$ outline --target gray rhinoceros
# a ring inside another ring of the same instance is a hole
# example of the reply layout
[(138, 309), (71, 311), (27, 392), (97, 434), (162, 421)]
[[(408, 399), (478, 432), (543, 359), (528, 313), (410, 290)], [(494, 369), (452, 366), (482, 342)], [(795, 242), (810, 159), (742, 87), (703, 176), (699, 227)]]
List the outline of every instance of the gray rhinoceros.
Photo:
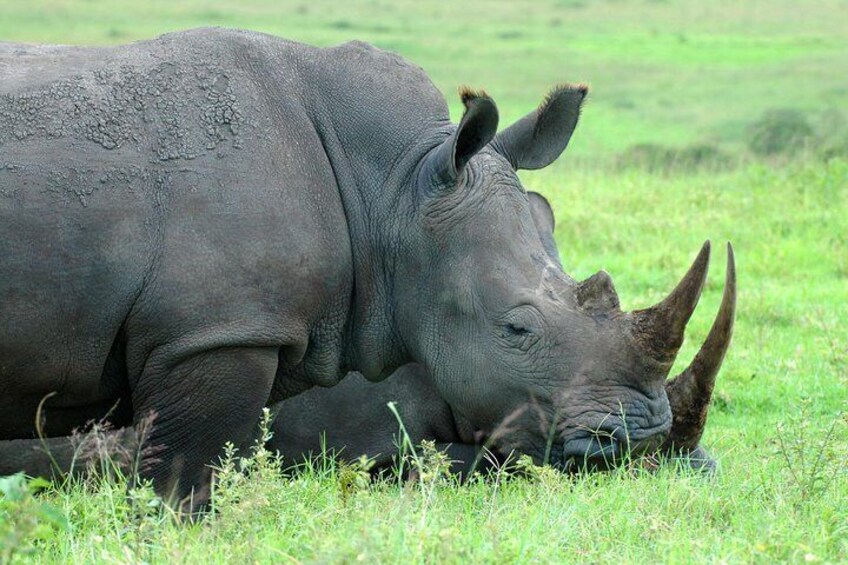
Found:
[[(473, 469), (485, 471), (491, 462), (505, 462), (509, 456), (499, 444), (500, 431), (488, 434), (457, 413), (442, 396), (422, 365), (411, 363), (396, 370), (390, 378), (378, 383), (370, 382), (355, 372), (332, 388), (316, 387), (273, 405), (273, 435), (266, 447), (280, 453), (288, 464), (329, 453), (343, 460), (355, 460), (362, 456), (372, 459), (375, 472), (394, 465), (400, 439), (397, 418), (387, 407), (393, 401), (406, 433), (414, 446), (425, 440), (433, 441), (450, 456), (453, 471), (466, 476)], [(730, 248), (724, 298), (706, 345), (693, 369), (666, 384), (673, 417), (672, 427), (663, 445), (648, 455), (675, 458), (699, 471), (714, 472), (715, 463), (704, 449), (698, 445), (705, 422), (712, 389), (732, 332), (735, 302), (735, 266)], [(49, 476), (56, 472), (83, 471), (106, 455), (125, 466), (133, 462), (139, 449), (138, 439), (130, 428), (93, 435), (79, 434), (73, 437), (0, 442), (0, 474), (24, 471), (31, 475)], [(555, 263), (561, 262), (553, 237), (554, 219), (547, 201), (536, 193), (528, 192), (532, 216), (544, 245)], [(582, 461), (572, 460), (573, 470), (583, 470)], [(486, 456), (479, 451), (483, 446), (491, 449)], [(536, 426), (546, 426), (541, 420)]]
[[(647, 310), (621, 313), (610, 279), (604, 272), (578, 284), (556, 266), (532, 221), (529, 200), (514, 171), (548, 166), (566, 148), (587, 91), (584, 86), (557, 86), (536, 110), (499, 133), (497, 107), (486, 94), (463, 90), (465, 112), (458, 126), (450, 122), (445, 100), (421, 70), (397, 56), (358, 42), (322, 49), (250, 32), (202, 28), (120, 47), (98, 48), (0, 44), (0, 381), (0, 440), (33, 438), (38, 412), (44, 436), (61, 436), (90, 419), (109, 413), (116, 427), (157, 416), (149, 440), (159, 451), (143, 461), (143, 473), (163, 496), (205, 500), (212, 462), (226, 442), (245, 443), (264, 407), (315, 386), (332, 386), (351, 369), (377, 381), (411, 360), (423, 365), (442, 398), (477, 429), (490, 430), (510, 416), (516, 430), (501, 441), (558, 465), (587, 454), (608, 459), (625, 449), (649, 450), (664, 442), (673, 420), (664, 383), (705, 280), (709, 249), (706, 245), (685, 278), (666, 300)], [(555, 433), (532, 424), (542, 413)], [(515, 416), (531, 400), (536, 410)]]

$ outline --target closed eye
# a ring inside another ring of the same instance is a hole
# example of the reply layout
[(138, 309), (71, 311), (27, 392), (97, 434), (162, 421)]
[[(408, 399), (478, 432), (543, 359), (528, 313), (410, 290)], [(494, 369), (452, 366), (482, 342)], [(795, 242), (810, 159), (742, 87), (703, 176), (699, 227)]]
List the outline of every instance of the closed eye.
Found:
[(513, 347), (521, 351), (526, 352), (530, 350), (539, 340), (539, 336), (532, 330), (522, 325), (514, 323), (507, 323), (502, 326), (502, 334), (504, 339)]
[(528, 351), (539, 342), (543, 332), (543, 319), (538, 310), (532, 305), (524, 304), (512, 309), (496, 322), (497, 331), (508, 346), (524, 352)]
[(530, 330), (522, 326), (515, 324), (510, 323), (505, 325), (505, 330), (508, 335), (515, 336), (524, 336), (532, 333)]

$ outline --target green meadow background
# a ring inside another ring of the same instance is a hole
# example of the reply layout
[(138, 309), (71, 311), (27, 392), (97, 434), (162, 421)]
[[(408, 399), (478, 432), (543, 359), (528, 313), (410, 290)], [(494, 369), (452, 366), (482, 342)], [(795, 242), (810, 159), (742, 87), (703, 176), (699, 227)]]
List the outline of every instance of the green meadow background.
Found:
[(572, 480), (536, 467), (524, 478), (501, 476), (461, 487), (442, 475), (438, 457), (424, 456), (425, 478), (417, 484), (366, 483), (360, 467), (323, 465), (285, 479), (261, 456), (249, 480), (232, 470), (225, 472), (215, 514), (199, 524), (179, 524), (143, 489), (128, 490), (120, 480), (50, 486), (34, 496), (22, 482), (0, 481), (0, 560), (46, 562), (493, 562), (848, 562), (848, 99), (848, 1), (588, 0), (427, 2), (423, 1), (188, 1), (0, 0), (0, 41), (117, 44), (205, 24), (250, 28), (322, 46), (360, 38), (399, 53), (425, 68), (459, 117), (459, 85), (486, 89), (497, 102), (505, 125), (533, 109), (557, 82), (587, 82), (591, 98), (564, 158), (546, 170), (521, 174), (525, 185), (548, 196), (557, 216), (556, 236), (567, 271), (579, 280), (603, 268), (613, 275), (625, 309), (645, 307), (662, 297), (680, 277), (705, 239), (716, 243), (710, 279), (677, 364), (684, 367), (706, 335), (722, 294), (726, 240), (734, 242), (739, 278), (738, 316), (734, 341), (717, 384), (705, 443), (721, 464), (712, 480), (664, 468), (654, 475), (628, 470)]

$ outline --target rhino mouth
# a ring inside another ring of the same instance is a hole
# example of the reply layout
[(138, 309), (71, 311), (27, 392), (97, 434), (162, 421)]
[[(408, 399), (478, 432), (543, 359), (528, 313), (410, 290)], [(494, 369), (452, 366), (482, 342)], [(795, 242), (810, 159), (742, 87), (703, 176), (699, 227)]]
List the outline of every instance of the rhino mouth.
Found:
[(562, 447), (561, 460), (554, 466), (565, 472), (574, 473), (584, 471), (604, 471), (609, 470), (620, 465), (625, 455), (625, 449), (620, 441), (611, 436), (599, 435), (569, 440)]

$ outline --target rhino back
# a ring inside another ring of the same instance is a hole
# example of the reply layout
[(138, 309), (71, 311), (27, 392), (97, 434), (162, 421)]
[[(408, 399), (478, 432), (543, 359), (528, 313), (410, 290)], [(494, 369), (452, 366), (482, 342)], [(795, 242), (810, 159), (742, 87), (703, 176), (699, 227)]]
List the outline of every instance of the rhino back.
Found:
[[(258, 34), (220, 30), (195, 30), (116, 48), (36, 47), (6, 44), (0, 45), (0, 258), (0, 374), (10, 408), (25, 399), (33, 404), (51, 390), (61, 393), (50, 403), (57, 408), (92, 406), (95, 413), (114, 400), (141, 370), (150, 351), (166, 342), (182, 348), (199, 348), (235, 342), (277, 347), (309, 336), (317, 326), (336, 343), (345, 322), (344, 308), (352, 286), (347, 225), (332, 170), (305, 108), (297, 61), (311, 48)], [(13, 438), (32, 426), (30, 422), (0, 420), (0, 427)]]

